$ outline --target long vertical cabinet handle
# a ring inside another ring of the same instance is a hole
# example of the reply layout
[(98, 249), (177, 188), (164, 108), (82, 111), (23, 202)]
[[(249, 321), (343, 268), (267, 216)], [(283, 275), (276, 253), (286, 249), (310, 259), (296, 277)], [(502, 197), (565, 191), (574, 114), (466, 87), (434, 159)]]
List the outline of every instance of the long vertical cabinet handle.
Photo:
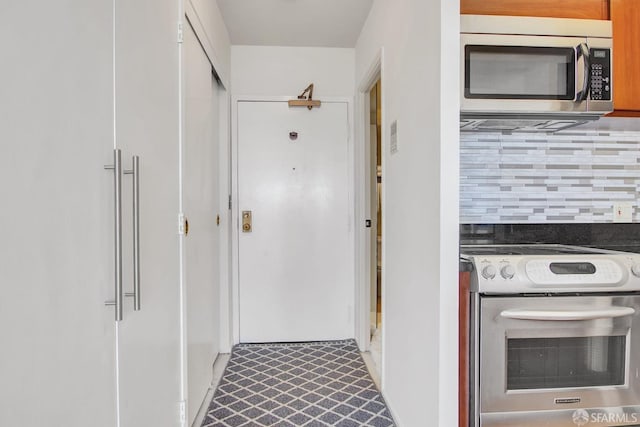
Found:
[(141, 308), (140, 294), (140, 238), (139, 225), (140, 221), (139, 206), (139, 156), (133, 156), (132, 161), (132, 170), (125, 171), (125, 174), (132, 174), (133, 182), (133, 292), (124, 294), (128, 297), (134, 297), (134, 310), (138, 312)]
[(114, 272), (115, 294), (115, 301), (106, 301), (105, 305), (115, 305), (115, 321), (123, 321), (123, 301), (122, 278), (122, 197), (121, 180), (122, 174), (121, 153), (121, 149), (114, 149), (114, 160), (113, 165), (108, 165), (103, 168), (114, 171), (114, 243), (115, 253)]

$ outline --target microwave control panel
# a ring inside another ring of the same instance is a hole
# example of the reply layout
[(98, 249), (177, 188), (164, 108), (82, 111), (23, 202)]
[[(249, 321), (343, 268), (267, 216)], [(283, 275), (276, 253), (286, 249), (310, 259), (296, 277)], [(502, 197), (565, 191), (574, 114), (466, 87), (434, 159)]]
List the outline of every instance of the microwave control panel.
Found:
[(590, 51), (591, 82), (590, 87), (590, 100), (611, 100), (611, 80), (610, 49), (605, 49), (591, 48)]

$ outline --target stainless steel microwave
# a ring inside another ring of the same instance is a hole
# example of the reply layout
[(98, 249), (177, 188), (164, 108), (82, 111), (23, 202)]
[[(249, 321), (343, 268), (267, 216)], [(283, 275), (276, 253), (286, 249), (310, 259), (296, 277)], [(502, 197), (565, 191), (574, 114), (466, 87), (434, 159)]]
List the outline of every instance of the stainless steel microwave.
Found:
[(612, 30), (611, 21), (499, 16), (461, 15), (461, 128), (483, 119), (541, 120), (551, 130), (557, 130), (565, 124), (594, 120), (613, 110)]

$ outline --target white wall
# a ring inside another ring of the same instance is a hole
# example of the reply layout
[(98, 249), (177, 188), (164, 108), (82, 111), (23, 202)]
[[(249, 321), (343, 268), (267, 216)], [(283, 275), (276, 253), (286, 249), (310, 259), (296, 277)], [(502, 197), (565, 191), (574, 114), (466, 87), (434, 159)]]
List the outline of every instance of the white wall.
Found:
[(234, 96), (244, 95), (255, 96), (294, 96), (300, 94), (310, 83), (314, 83), (314, 99), (322, 99), (322, 97), (354, 97), (354, 49), (336, 48), (288, 47), (246, 46), (232, 46), (231, 65), (232, 72), (231, 79)]
[[(458, 82), (459, 2), (413, 0), (375, 1), (356, 46), (356, 84), (361, 85), (382, 47), (383, 168), (384, 180), (383, 317), (385, 324), (383, 334), (383, 392), (399, 425), (406, 427), (457, 425), (457, 325), (458, 189)], [(393, 155), (389, 149), (389, 127), (394, 120), (398, 121), (399, 151)]]

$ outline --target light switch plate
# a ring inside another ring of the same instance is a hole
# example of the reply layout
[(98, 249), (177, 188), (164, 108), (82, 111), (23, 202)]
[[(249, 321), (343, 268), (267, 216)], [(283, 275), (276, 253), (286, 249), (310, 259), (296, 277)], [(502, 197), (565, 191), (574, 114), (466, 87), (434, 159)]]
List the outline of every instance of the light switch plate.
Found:
[(613, 204), (613, 222), (622, 223), (628, 223), (632, 222), (632, 218), (633, 208), (632, 204), (628, 202), (617, 202)]

